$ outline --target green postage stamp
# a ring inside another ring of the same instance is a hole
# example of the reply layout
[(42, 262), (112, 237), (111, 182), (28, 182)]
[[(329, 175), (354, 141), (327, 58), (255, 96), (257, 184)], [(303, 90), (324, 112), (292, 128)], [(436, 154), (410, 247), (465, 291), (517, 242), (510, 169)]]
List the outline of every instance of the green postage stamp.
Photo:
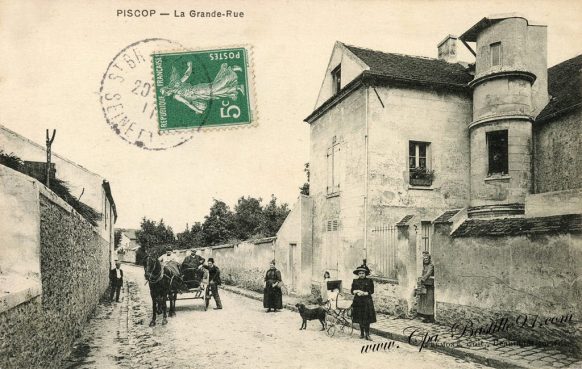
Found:
[(248, 50), (244, 47), (237, 47), (204, 51), (194, 51), (159, 53), (153, 53), (153, 64), (158, 122), (160, 131), (191, 128), (214, 127), (221, 127), (237, 125), (247, 125), (253, 122), (255, 112), (252, 107), (252, 71), (250, 71)]

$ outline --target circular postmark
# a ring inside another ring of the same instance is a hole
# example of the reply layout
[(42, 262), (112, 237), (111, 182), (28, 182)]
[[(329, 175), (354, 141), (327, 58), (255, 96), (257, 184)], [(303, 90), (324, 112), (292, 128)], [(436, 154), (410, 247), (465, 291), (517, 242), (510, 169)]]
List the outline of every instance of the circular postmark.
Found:
[(158, 51), (182, 49), (182, 45), (165, 39), (153, 38), (139, 41), (128, 46), (119, 52), (110, 63), (101, 81), (100, 94), (101, 105), (106, 121), (115, 133), (127, 142), (145, 150), (162, 150), (178, 146), (190, 140), (193, 136), (192, 132), (186, 131), (174, 131), (170, 133), (160, 133), (158, 127), (158, 117), (156, 109), (154, 76), (151, 55)]

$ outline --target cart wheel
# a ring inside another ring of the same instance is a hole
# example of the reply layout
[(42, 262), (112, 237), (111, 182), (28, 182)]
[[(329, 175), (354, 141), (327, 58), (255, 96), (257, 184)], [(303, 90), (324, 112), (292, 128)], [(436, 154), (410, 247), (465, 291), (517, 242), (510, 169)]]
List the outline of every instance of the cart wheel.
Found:
[(351, 336), (353, 334), (354, 328), (353, 322), (350, 322), (348, 327), (347, 325), (346, 328), (347, 333)]
[(336, 329), (336, 328), (335, 324), (330, 324), (327, 330), (327, 335), (331, 337), (333, 337), (335, 333)]

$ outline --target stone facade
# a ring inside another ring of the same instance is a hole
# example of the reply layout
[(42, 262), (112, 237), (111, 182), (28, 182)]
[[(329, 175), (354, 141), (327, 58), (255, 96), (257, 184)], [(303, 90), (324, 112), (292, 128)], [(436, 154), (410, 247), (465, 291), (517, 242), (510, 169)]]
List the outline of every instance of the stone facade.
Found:
[(582, 188), (582, 156), (578, 154), (582, 145), (582, 110), (578, 109), (551, 122), (534, 126), (534, 148), (535, 152), (534, 163), (535, 192), (539, 193)]
[(49, 191), (41, 191), (38, 204), (40, 211), (40, 268), (42, 284), (42, 294), (27, 301), (0, 314), (0, 341), (3, 342), (0, 348), (0, 367), (5, 368), (29, 367), (40, 368), (61, 368), (60, 362), (68, 353), (75, 337), (81, 330), (107, 287), (110, 262), (110, 251), (108, 241), (103, 239), (93, 226), (81, 217), (65, 203)]
[[(481, 232), (477, 238), (434, 233), (445, 218), (455, 218), (451, 230), (474, 219), (528, 219), (533, 229), (549, 215), (580, 214), (582, 182), (580, 144), (579, 72), (582, 61), (579, 56), (547, 70), (547, 27), (533, 23), (522, 17), (509, 15), (482, 19), (457, 39), (476, 44), (476, 63), (456, 63), (455, 36), (448, 36), (439, 46), (439, 60), (377, 51), (336, 43), (330, 59), (314, 111), (305, 120), (311, 128), (310, 168), (311, 172), (310, 194), (313, 200), (313, 250), (312, 291), (319, 291), (323, 271), (330, 271), (332, 279), (342, 279), (344, 291), (348, 291), (353, 277), (351, 271), (365, 259), (378, 286), (374, 299), (379, 311), (404, 317), (414, 311), (415, 300), (412, 294), (422, 268), (420, 254), (424, 251), (433, 252), (437, 269), (442, 268), (434, 279), (445, 278), (435, 287), (437, 315), (447, 324), (467, 313), (482, 311), (484, 317), (491, 317), (490, 312), (537, 314), (547, 316), (566, 314), (570, 305), (581, 297), (575, 272), (582, 258), (577, 230), (566, 224), (547, 229), (535, 237), (506, 229), (492, 237)], [(565, 340), (572, 332), (548, 329), (547, 339)], [(497, 278), (482, 280), (461, 276), (485, 270)], [(545, 295), (544, 301), (556, 301), (537, 312), (537, 298)], [(560, 292), (546, 292), (548, 280), (560, 286)], [(527, 270), (510, 255), (519, 255), (535, 273)], [(476, 227), (486, 232), (490, 224), (480, 223)], [(543, 333), (529, 337), (543, 342)], [(454, 316), (453, 306), (462, 312)], [(424, 178), (417, 178), (419, 168)], [(473, 259), (483, 261), (476, 266)], [(549, 99), (549, 85), (553, 98)]]

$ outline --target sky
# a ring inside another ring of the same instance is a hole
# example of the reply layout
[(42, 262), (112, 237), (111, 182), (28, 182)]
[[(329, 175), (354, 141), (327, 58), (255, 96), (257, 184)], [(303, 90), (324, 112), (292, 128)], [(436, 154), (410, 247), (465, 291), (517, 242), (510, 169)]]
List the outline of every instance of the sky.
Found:
[[(313, 1), (249, 1), (241, 2), (209, 1), (104, 1), (97, 3), (86, 1), (0, 1), (0, 66), (0, 124), (42, 145), (46, 127), (58, 131), (52, 150), (109, 180), (118, 211), (117, 227), (137, 228), (143, 216), (158, 220), (162, 218), (179, 233), (186, 225), (202, 220), (215, 197), (232, 206), (240, 196), (262, 197), (265, 204), (272, 194), (292, 206), (299, 195), (299, 187), (305, 182), (304, 163), (309, 162), (309, 125), (302, 120), (312, 112), (335, 41), (390, 52), (431, 57), (438, 55), (436, 45), (448, 34), (460, 35), (482, 18), (491, 14), (519, 12), (531, 20), (548, 26), (548, 66), (553, 65), (582, 53), (582, 1)], [(105, 121), (99, 97), (100, 83), (109, 63), (120, 50), (137, 41), (154, 37), (169, 39), (191, 49), (211, 49), (243, 44), (252, 45), (258, 127), (193, 133), (193, 139), (178, 147), (154, 152), (141, 149), (120, 139)], [(210, 11), (225, 9), (244, 12), (244, 18), (192, 18), (187, 15), (190, 10)], [(148, 9), (172, 13), (171, 17), (118, 17), (117, 9)], [(461, 60), (472, 61), (471, 56), (460, 43)], [(174, 10), (186, 12), (185, 18), (173, 17)]]

